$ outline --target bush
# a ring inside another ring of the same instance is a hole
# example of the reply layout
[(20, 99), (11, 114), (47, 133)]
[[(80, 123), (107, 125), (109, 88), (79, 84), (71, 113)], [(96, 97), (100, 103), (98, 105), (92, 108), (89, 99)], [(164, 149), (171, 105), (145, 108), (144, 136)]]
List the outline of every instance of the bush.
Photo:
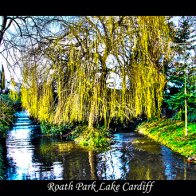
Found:
[(8, 130), (11, 125), (13, 124), (14, 118), (15, 109), (14, 106), (15, 103), (6, 95), (1, 95), (0, 98), (0, 137), (5, 136), (6, 130)]
[(70, 132), (72, 127), (71, 125), (57, 124), (52, 124), (48, 122), (44, 121), (43, 120), (40, 124), (41, 130), (43, 134), (56, 135), (60, 135)]
[(67, 125), (62, 124), (58, 125), (59, 124), (53, 124), (43, 121), (40, 124), (41, 130), (43, 134), (56, 135), (61, 135), (65, 136), (67, 140), (73, 140), (80, 144), (81, 146), (86, 147), (90, 149), (101, 149), (106, 148), (110, 145), (109, 131), (106, 130), (104, 126), (103, 127), (93, 128), (88, 128), (87, 125), (77, 125), (65, 124)]
[(94, 149), (103, 149), (109, 147), (110, 141), (111, 141), (109, 137), (109, 131), (108, 131), (104, 128), (90, 128), (86, 127), (82, 132), (75, 140), (77, 142), (81, 145), (85, 147), (91, 148)]

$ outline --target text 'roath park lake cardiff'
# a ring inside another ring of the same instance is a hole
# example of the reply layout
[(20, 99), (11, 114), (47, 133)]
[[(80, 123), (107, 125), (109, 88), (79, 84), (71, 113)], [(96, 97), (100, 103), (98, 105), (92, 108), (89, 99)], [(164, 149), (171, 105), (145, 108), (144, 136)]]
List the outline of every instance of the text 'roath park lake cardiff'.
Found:
[(48, 191), (58, 192), (56, 191), (71, 191), (75, 190), (80, 191), (94, 191), (92, 192), (107, 191), (118, 192), (121, 190), (125, 192), (128, 191), (140, 191), (143, 193), (150, 193), (155, 183), (155, 181), (151, 181), (145, 182), (147, 181), (140, 181), (142, 182), (136, 181), (139, 183), (133, 183), (127, 182), (121, 183), (114, 181), (110, 183), (100, 182), (99, 184), (98, 181), (92, 181), (92, 183), (91, 184), (83, 182), (76, 182), (70, 181), (70, 182), (62, 184), (60, 184), (52, 182), (48, 183), (48, 187), (47, 185)]

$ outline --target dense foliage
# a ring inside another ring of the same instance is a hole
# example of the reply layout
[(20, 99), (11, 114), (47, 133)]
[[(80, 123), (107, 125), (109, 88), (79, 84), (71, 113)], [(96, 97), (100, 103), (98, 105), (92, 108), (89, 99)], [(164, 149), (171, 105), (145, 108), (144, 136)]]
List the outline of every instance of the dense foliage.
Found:
[[(22, 77), (21, 100), (23, 108), (27, 109), (31, 116), (39, 121), (43, 134), (59, 134), (76, 140), (84, 145), (99, 147), (105, 146), (110, 142), (108, 138), (110, 128), (121, 126), (130, 128), (131, 123), (135, 125), (143, 120), (159, 119), (163, 114), (177, 120), (185, 120), (185, 135), (189, 134), (187, 128), (189, 114), (189, 121), (194, 121), (196, 112), (195, 98), (195, 60), (193, 56), (195, 48), (195, 40), (194, 17), (139, 16), (99, 16), (69, 17), (34, 17), (10, 17), (10, 23), (17, 23), (19, 30), (11, 34), (9, 43), (15, 43), (11, 46), (21, 53), (15, 56), (22, 66)], [(20, 101), (20, 96), (14, 91), (10, 91), (9, 97), (15, 101)], [(4, 23), (8, 22), (8, 17), (4, 16)], [(10, 36), (6, 36), (3, 42), (5, 48), (6, 39)], [(178, 25), (173, 24), (172, 20), (178, 21)]]
[(113, 16), (101, 17), (81, 17), (74, 23), (70, 23), (65, 30), (65, 35), (60, 37), (51, 43), (50, 47), (44, 49), (44, 59), (40, 57), (40, 49), (43, 53), (43, 47), (36, 49), (33, 53), (33, 57), (30, 53), (23, 58), (24, 66), (23, 72), (22, 101), (23, 107), (27, 109), (33, 117), (49, 123), (62, 125), (79, 123), (88, 125), (88, 132), (91, 136), (98, 126), (103, 125), (106, 129), (109, 128), (111, 123), (121, 123), (125, 125), (134, 119), (146, 117), (147, 118), (160, 117), (161, 113), (162, 97), (162, 93), (166, 82), (163, 67), (162, 61), (169, 58), (170, 48), (170, 41), (169, 30), (166, 17), (159, 16), (157, 17), (141, 16), (135, 17), (125, 16), (121, 17)]
[(9, 128), (11, 124), (12, 125), (14, 119), (15, 107), (15, 102), (10, 99), (7, 95), (0, 95), (0, 109), (1, 107), (0, 114), (0, 139), (3, 135), (4, 137), (6, 132)]
[(196, 88), (195, 83), (196, 79), (195, 70), (195, 58), (193, 54), (192, 54), (194, 50), (195, 46), (196, 37), (195, 32), (193, 26), (193, 22), (191, 17), (181, 17), (178, 24), (178, 28), (173, 36), (173, 40), (174, 44), (173, 49), (173, 57), (171, 62), (167, 66), (166, 76), (168, 81), (166, 88), (166, 91), (164, 101), (166, 105), (167, 110), (173, 113), (172, 117), (176, 119), (183, 120), (185, 119), (185, 100), (187, 105), (187, 112), (186, 117), (187, 115), (190, 122), (196, 120), (195, 116), (196, 112)]

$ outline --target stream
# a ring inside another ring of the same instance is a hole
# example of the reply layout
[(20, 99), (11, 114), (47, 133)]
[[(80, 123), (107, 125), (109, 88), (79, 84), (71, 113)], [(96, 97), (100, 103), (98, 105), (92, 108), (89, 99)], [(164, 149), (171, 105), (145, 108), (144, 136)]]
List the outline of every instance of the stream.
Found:
[(16, 121), (12, 129), (8, 131), (6, 139), (6, 147), (5, 152), (2, 156), (4, 157), (5, 167), (3, 168), (5, 175), (5, 180), (187, 180), (196, 180), (196, 164), (191, 164), (186, 162), (186, 158), (179, 155), (173, 152), (169, 149), (139, 134), (132, 131), (124, 133), (122, 132), (114, 134), (113, 143), (110, 149), (103, 152), (96, 152), (85, 150), (72, 141), (65, 141), (59, 137), (43, 136), (40, 132), (39, 126), (34, 124), (30, 119), (26, 111), (16, 112)]

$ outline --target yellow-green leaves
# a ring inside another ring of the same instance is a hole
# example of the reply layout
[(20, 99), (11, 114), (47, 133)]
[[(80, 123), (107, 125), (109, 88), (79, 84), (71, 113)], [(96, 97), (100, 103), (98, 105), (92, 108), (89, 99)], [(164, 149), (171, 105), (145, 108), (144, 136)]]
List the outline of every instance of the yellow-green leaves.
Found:
[[(162, 65), (158, 62), (162, 58), (166, 58), (169, 54), (169, 50), (170, 39), (165, 17), (163, 16), (141, 16), (137, 17), (125, 16), (121, 17), (115, 16), (104, 17), (82, 17), (79, 22), (70, 26), (69, 34), (56, 40), (50, 47), (46, 49), (46, 57), (52, 65), (45, 65), (44, 71), (40, 71), (43, 65), (25, 65), (23, 74), (24, 80), (24, 84), (22, 90), (22, 102), (24, 107), (28, 109), (31, 114), (41, 120), (48, 121), (57, 124), (64, 123), (87, 122), (90, 129), (100, 123), (104, 123), (105, 127), (109, 127), (112, 121), (119, 121), (125, 123), (144, 114), (148, 118), (161, 115), (162, 92), (165, 84), (165, 77), (162, 73)], [(121, 79), (115, 83), (121, 83), (121, 88), (116, 89), (116, 87), (110, 88), (107, 83), (111, 72)], [(118, 63), (111, 68), (107, 66), (107, 60), (109, 55), (113, 55)]]

